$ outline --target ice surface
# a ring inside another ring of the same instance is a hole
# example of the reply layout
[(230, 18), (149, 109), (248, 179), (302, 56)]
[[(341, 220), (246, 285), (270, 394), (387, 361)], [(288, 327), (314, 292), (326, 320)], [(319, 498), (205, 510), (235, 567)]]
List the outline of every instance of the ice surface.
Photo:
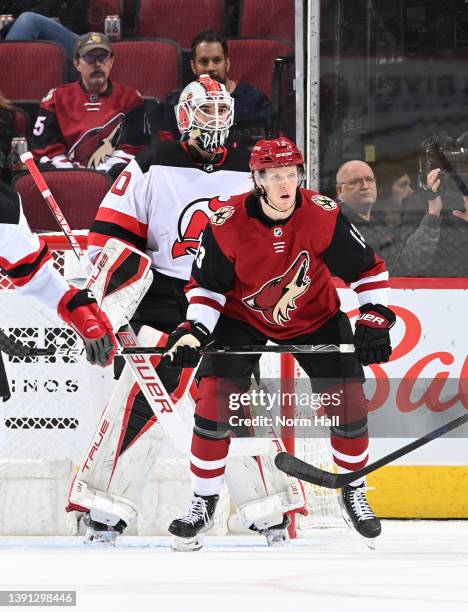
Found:
[(0, 583), (3, 590), (68, 589), (77, 590), (77, 610), (93, 612), (210, 612), (304, 612), (308, 611), (411, 612), (422, 610), (426, 612), (468, 611), (468, 521), (384, 521), (382, 535), (377, 541), (376, 551), (371, 551), (347, 529), (320, 530), (313, 537), (296, 540), (287, 548), (268, 549), (260, 536), (209, 537), (203, 551), (191, 553), (176, 553), (169, 549), (169, 538), (122, 538), (117, 548), (98, 550), (84, 546), (79, 538), (0, 538)]

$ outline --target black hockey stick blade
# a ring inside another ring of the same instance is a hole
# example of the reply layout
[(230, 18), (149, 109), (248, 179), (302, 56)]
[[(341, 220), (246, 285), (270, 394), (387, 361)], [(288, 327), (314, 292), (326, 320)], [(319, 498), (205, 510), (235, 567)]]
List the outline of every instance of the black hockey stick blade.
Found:
[(301, 480), (327, 488), (334, 489), (341, 488), (405, 455), (459, 427), (468, 421), (468, 413), (450, 421), (429, 433), (381, 458), (359, 470), (343, 474), (337, 474), (320, 469), (299, 459), (293, 455), (286, 452), (282, 452), (278, 453), (275, 459), (276, 466), (282, 471)]

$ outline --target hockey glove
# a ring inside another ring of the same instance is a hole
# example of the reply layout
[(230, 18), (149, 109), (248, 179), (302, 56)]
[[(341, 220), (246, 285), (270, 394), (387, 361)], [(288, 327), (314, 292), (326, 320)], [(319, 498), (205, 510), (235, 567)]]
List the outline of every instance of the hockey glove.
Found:
[(116, 340), (110, 323), (106, 314), (99, 308), (91, 291), (85, 289), (79, 290), (72, 285), (59, 302), (58, 309), (59, 316), (78, 333), (84, 342), (87, 360), (92, 364), (97, 364), (103, 367), (112, 363), (113, 358), (117, 348)]
[(200, 323), (195, 323), (192, 321), (185, 321), (176, 328), (170, 335), (165, 347), (165, 351), (162, 362), (165, 365), (171, 365), (175, 367), (190, 368), (196, 367), (200, 358), (200, 353), (199, 349), (207, 343), (210, 333), (206, 327)]
[(387, 362), (392, 352), (389, 330), (394, 325), (396, 318), (392, 310), (380, 304), (372, 304), (368, 303), (360, 307), (360, 314), (356, 322), (355, 337), (355, 351), (357, 357), (363, 365), (367, 365), (375, 363)]

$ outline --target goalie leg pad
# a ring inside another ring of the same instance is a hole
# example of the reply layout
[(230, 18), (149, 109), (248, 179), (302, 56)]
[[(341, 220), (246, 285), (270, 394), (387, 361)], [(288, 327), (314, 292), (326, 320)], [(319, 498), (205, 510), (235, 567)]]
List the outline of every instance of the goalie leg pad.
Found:
[(306, 503), (302, 486), (298, 480), (278, 470), (274, 462), (278, 449), (275, 442), (271, 440), (269, 454), (257, 457), (230, 457), (227, 464), (226, 473), (226, 480), (233, 500), (236, 506), (240, 523), (247, 527), (254, 525), (260, 531), (281, 523), (286, 512), (303, 509)]
[(130, 500), (121, 498), (105, 491), (94, 490), (87, 485), (87, 483), (77, 478), (73, 483), (70, 498), (75, 506), (85, 509), (90, 509), (91, 518), (95, 521), (102, 523), (108, 526), (113, 526), (117, 524), (119, 520), (123, 520), (127, 526), (134, 524), (137, 518), (137, 512), (136, 507)]
[[(141, 413), (135, 417), (135, 399), (139, 389), (133, 378), (129, 368), (125, 367), (116, 385), (102, 416), (90, 447), (71, 489), (69, 510), (91, 510), (108, 511), (112, 518), (115, 514), (129, 525), (128, 520), (134, 520), (132, 513), (126, 519), (115, 510), (121, 503), (127, 503), (131, 508), (135, 508), (150, 471), (159, 455), (165, 436), (161, 426), (153, 415)], [(144, 325), (138, 336), (139, 344), (146, 346), (155, 346), (163, 333)], [(134, 429), (140, 429), (131, 433), (132, 438), (125, 437), (132, 417), (138, 422)], [(92, 520), (108, 524), (103, 518), (97, 519)]]

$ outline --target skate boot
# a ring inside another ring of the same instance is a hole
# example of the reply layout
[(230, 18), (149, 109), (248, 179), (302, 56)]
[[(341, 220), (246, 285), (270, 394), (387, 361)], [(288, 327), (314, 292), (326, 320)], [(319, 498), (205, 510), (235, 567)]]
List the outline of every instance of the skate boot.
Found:
[(168, 531), (175, 536), (172, 543), (172, 549), (180, 551), (187, 551), (198, 550), (202, 548), (204, 543), (204, 538), (203, 533), (213, 527), (213, 519), (217, 503), (220, 495), (201, 496), (194, 494), (187, 511), (183, 517), (174, 520), (169, 526)]
[(116, 525), (112, 526), (92, 520), (89, 512), (84, 515), (83, 520), (84, 524), (87, 528), (84, 539), (84, 543), (88, 545), (114, 546), (118, 535), (122, 534), (126, 526), (125, 522), (121, 520), (118, 521)]
[(375, 538), (381, 534), (381, 523), (370, 507), (366, 497), (366, 486), (364, 482), (362, 485), (356, 487), (349, 485), (342, 488), (339, 501), (344, 511), (344, 520), (351, 526), (362, 536), (366, 538)]
[(288, 545), (290, 540), (288, 530), (291, 520), (288, 514), (283, 514), (283, 521), (280, 523), (264, 529), (258, 530), (266, 539), (267, 543), (269, 547), (275, 547)]

